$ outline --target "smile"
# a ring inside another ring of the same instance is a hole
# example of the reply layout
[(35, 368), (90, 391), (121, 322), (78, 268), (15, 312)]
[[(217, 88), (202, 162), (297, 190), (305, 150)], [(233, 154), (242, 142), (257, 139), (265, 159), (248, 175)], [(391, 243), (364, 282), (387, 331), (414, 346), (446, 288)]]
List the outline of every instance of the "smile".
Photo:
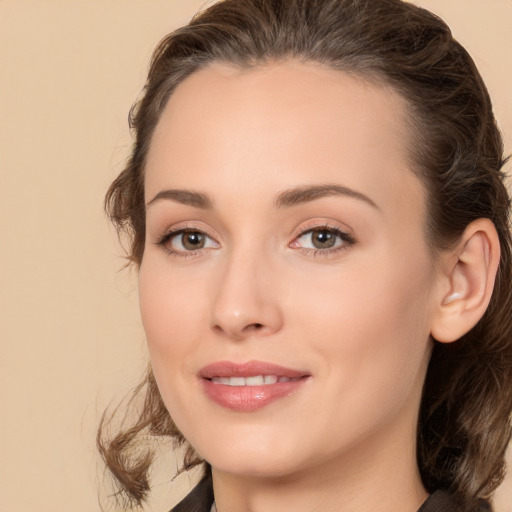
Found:
[(280, 382), (291, 382), (299, 380), (300, 377), (291, 378), (286, 376), (270, 375), (255, 375), (257, 376), (245, 377), (214, 377), (209, 380), (214, 383), (237, 387), (242, 386), (254, 386), (271, 385)]
[(285, 399), (299, 392), (310, 379), (311, 375), (309, 372), (288, 368), (271, 363), (255, 360), (244, 363), (236, 363), (228, 361), (220, 361), (206, 366), (201, 369), (198, 375), (201, 381), (205, 395), (208, 399), (224, 408), (234, 411), (246, 413), (256, 411), (278, 400)]

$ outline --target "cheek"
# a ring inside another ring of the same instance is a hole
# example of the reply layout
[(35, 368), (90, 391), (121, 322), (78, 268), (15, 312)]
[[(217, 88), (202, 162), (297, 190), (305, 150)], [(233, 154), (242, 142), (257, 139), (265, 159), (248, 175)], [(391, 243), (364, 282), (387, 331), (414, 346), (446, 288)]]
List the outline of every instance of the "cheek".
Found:
[(430, 264), (425, 256), (412, 254), (407, 258), (396, 259), (394, 251), (383, 252), (372, 258), (355, 258), (346, 265), (325, 273), (303, 273), (299, 282), (289, 293), (289, 309), (295, 316), (297, 321), (307, 324), (312, 330), (311, 335), (326, 330), (332, 333), (329, 337), (339, 339), (338, 347), (350, 346), (357, 338), (357, 345), (382, 345), (374, 338), (363, 338), (362, 333), (377, 332), (382, 341), (393, 338), (398, 332), (429, 332), (427, 327), (430, 304), (430, 292), (434, 278), (433, 273), (429, 270)]
[(146, 338), (153, 373), (163, 401), (175, 424), (181, 429), (183, 425), (187, 425), (189, 410), (200, 410), (199, 395), (193, 388), (196, 382), (195, 373), (197, 362), (194, 358), (200, 345), (199, 325), (204, 325), (206, 320), (201, 311), (205, 309), (200, 305), (201, 288), (190, 283), (176, 281), (176, 277), (160, 264), (156, 263), (154, 259), (148, 258), (141, 266), (139, 274), (139, 299), (141, 316)]
[(170, 271), (164, 262), (159, 262), (159, 258), (150, 256), (142, 262), (139, 273), (139, 301), (142, 320), (149, 345), (167, 346), (173, 338), (184, 338), (188, 340), (187, 331), (193, 332), (193, 327), (198, 323), (188, 320), (194, 318), (199, 319), (201, 306), (199, 301), (201, 297), (201, 284), (186, 276), (180, 279), (177, 273)]
[(293, 313), (296, 322), (301, 323), (305, 330), (305, 337), (315, 343), (317, 351), (328, 364), (329, 376), (338, 382), (338, 388), (348, 395), (347, 389), (360, 391), (350, 395), (356, 400), (364, 393), (375, 402), (406, 394), (423, 375), (429, 351), (429, 324), (430, 292), (433, 280), (429, 262), (423, 254), (403, 258), (397, 262), (394, 251), (390, 251), (366, 264), (360, 260), (351, 268), (321, 279), (317, 277), (303, 282), (306, 293), (295, 294)]
[(149, 259), (141, 264), (139, 275), (139, 300), (141, 315), (152, 365), (156, 379), (162, 391), (168, 388), (162, 381), (175, 377), (178, 372), (191, 371), (190, 355), (198, 340), (198, 325), (204, 325), (206, 319), (202, 313), (204, 309), (200, 303), (201, 295), (201, 286), (187, 281), (180, 282), (171, 272), (160, 264)]

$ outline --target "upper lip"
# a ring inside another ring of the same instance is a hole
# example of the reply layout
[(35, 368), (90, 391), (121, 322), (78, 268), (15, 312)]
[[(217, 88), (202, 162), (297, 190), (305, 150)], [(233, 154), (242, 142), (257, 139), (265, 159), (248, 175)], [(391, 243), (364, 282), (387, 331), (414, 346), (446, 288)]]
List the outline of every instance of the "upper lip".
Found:
[(264, 361), (252, 360), (244, 363), (237, 363), (229, 361), (221, 361), (210, 364), (202, 368), (199, 372), (199, 376), (206, 379), (211, 379), (215, 377), (249, 377), (261, 375), (276, 375), (280, 377), (297, 378), (310, 375), (306, 372), (285, 367)]

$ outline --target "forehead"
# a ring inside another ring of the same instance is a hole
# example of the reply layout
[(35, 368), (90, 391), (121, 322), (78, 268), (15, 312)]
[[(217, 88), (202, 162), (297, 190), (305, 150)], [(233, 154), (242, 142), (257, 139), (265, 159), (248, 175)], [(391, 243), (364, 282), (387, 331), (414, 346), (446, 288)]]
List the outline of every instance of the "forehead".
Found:
[(246, 189), (267, 194), (266, 186), (277, 190), (313, 183), (334, 181), (368, 195), (377, 203), (395, 202), (402, 197), (396, 207), (403, 209), (403, 214), (410, 207), (404, 199), (414, 197), (416, 211), (419, 200), (423, 205), (423, 187), (412, 171), (408, 156), (409, 140), (406, 101), (391, 88), (317, 64), (288, 61), (245, 69), (217, 63), (193, 74), (177, 87), (163, 112), (152, 139), (146, 167), (146, 198), (151, 197), (164, 187), (183, 187), (202, 190), (206, 188), (219, 193)]

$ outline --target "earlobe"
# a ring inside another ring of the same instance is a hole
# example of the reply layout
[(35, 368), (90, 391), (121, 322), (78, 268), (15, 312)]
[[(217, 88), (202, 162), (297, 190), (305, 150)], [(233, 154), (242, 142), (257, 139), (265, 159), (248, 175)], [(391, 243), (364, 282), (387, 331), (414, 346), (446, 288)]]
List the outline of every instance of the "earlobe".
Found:
[(500, 257), (500, 248), (498, 235), (494, 224), (488, 219), (477, 219), (468, 225), (456, 247), (442, 255), (443, 267), (441, 279), (443, 283), (441, 287), (435, 312), (432, 318), (431, 335), (437, 341), (446, 343), (456, 341), (474, 327), (485, 313), (491, 298)]

